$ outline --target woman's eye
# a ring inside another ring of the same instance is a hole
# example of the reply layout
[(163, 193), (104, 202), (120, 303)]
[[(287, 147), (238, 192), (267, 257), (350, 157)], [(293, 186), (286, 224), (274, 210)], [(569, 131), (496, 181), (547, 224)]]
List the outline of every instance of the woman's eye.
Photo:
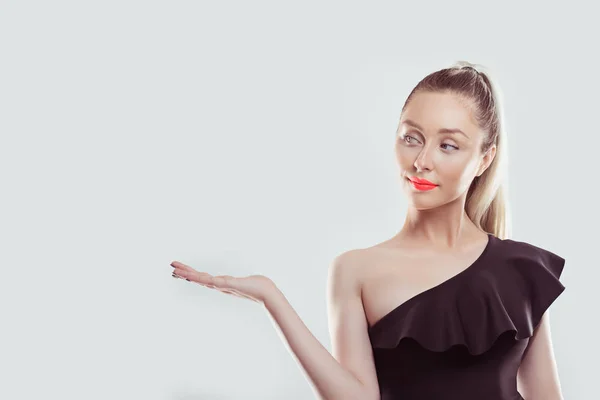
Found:
[[(402, 138), (402, 140), (409, 144), (412, 144), (411, 139), (417, 142), (419, 142), (417, 139), (412, 136), (408, 135), (403, 135)], [(456, 150), (458, 150), (458, 147), (455, 146), (447, 143), (440, 144), (444, 150), (452, 150), (448, 148), (444, 148), (444, 146), (448, 146)]]
[(445, 143), (440, 146), (449, 146), (455, 149), (456, 150), (458, 150), (458, 146), (457, 148), (456, 146)]

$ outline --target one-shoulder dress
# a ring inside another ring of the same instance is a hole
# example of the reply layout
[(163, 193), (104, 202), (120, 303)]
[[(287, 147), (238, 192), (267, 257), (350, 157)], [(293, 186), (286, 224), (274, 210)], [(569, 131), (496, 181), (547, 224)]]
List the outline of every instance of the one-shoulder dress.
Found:
[(368, 331), (372, 347), (382, 400), (524, 400), (517, 388), (517, 372), (530, 338), (545, 312), (566, 287), (559, 280), (566, 260), (557, 254), (528, 243), (509, 239), (501, 239), (488, 233), (488, 243), (478, 259), (464, 270), (441, 283), (410, 298), (377, 321)]

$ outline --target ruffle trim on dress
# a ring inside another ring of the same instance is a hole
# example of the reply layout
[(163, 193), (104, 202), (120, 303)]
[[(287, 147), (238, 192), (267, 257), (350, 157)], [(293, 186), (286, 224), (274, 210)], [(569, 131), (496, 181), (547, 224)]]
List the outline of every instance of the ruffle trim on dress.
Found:
[(505, 239), (500, 241), (493, 258), (488, 260), (489, 264), (470, 275), (458, 285), (451, 285), (419, 297), (417, 301), (408, 302), (405, 309), (394, 311), (393, 318), (384, 319), (369, 332), (372, 347), (385, 349), (396, 348), (402, 339), (411, 338), (430, 351), (440, 352), (448, 350), (453, 346), (464, 346), (471, 355), (479, 355), (489, 350), (500, 336), (509, 331), (514, 332), (514, 339), (519, 340), (532, 336), (544, 313), (565, 288), (559, 280), (564, 267), (565, 259), (549, 251), (524, 242)]

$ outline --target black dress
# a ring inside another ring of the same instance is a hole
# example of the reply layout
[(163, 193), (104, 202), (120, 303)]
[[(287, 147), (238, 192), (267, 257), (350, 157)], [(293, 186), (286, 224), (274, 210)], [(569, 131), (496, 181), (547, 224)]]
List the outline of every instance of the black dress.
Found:
[(391, 311), (369, 328), (369, 335), (373, 351), (382, 400), (523, 400), (517, 389), (517, 371), (530, 338), (544, 313), (565, 288), (559, 280), (565, 262), (563, 258), (549, 251), (524, 242), (500, 238), (488, 233), (488, 243), (479, 258), (466, 269), (438, 285), (414, 296)]

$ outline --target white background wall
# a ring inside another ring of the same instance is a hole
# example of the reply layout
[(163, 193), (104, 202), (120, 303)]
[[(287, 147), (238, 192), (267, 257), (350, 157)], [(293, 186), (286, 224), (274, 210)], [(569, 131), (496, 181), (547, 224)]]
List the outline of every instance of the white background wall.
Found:
[(553, 342), (565, 399), (591, 399), (596, 394), (598, 321), (592, 316), (598, 305), (598, 93), (600, 86), (596, 15), (586, 2), (571, 1), (562, 6), (471, 2), (266, 2), (123, 1), (5, 1), (0, 4), (0, 161), (1, 173), (0, 220), (2, 276), (0, 283), (0, 398), (224, 400), (235, 399), (311, 399), (315, 395), (265, 313), (256, 303), (172, 278), (169, 263), (177, 259), (209, 273), (239, 276), (261, 273), (273, 279), (317, 338), (329, 349), (325, 294), (328, 262), (340, 252), (386, 240), (401, 227), (407, 205), (397, 180), (392, 142), (403, 102), (414, 85), (427, 74), (462, 59), (491, 67), (503, 90), (510, 145), (510, 194), (515, 238), (546, 248), (568, 259), (562, 279), (567, 289), (552, 307)]

